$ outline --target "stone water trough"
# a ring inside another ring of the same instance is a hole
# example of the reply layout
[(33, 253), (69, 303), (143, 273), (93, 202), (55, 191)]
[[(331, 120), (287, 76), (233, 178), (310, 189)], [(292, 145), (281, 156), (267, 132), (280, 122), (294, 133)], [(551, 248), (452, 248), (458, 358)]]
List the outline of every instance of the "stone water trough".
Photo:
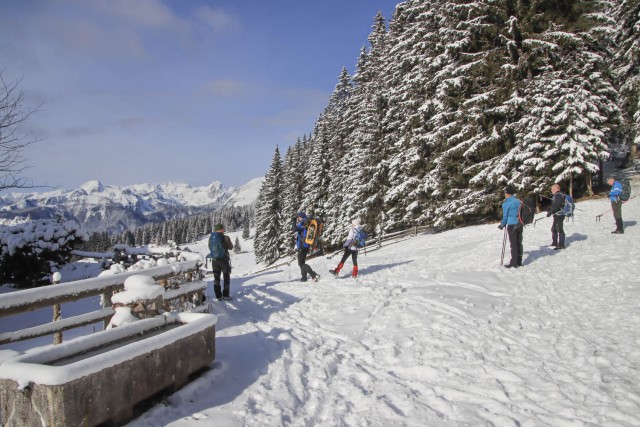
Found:
[(136, 405), (161, 393), (174, 391), (188, 383), (190, 375), (209, 365), (215, 358), (215, 327), (217, 319), (215, 315), (183, 312), (165, 314), (71, 340), (55, 346), (49, 346), (11, 359), (0, 365), (0, 426), (104, 426), (119, 425), (133, 418)]

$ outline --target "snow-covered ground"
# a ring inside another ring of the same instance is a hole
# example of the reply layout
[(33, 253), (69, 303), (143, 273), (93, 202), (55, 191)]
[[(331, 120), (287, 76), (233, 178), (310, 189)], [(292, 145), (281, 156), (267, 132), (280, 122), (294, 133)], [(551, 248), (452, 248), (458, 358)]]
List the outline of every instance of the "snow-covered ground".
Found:
[[(127, 425), (131, 427), (164, 426), (316, 426), (640, 426), (640, 224), (640, 196), (624, 204), (625, 235), (610, 235), (614, 227), (607, 198), (578, 203), (575, 221), (566, 223), (568, 249), (561, 251), (550, 250), (550, 218), (524, 230), (524, 268), (507, 270), (499, 265), (504, 233), (493, 224), (461, 228), (438, 234), (421, 235), (359, 256), (361, 277), (349, 279), (350, 259), (339, 279), (328, 274), (340, 257), (311, 259), (308, 264), (323, 276), (319, 282), (300, 282), (297, 263), (257, 274), (250, 241), (241, 241), (244, 254), (233, 254), (232, 302), (212, 302), (217, 319), (216, 360), (211, 370)], [(189, 248), (206, 254), (205, 240)], [(594, 219), (604, 212), (601, 223)]]

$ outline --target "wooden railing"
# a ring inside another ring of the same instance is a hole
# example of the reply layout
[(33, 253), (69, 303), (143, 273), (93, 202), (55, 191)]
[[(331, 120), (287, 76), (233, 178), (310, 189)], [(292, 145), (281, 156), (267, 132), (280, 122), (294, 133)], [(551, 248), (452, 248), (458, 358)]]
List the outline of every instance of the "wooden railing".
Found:
[(23, 313), (46, 307), (58, 308), (60, 304), (94, 296), (101, 295), (102, 309), (91, 312), (12, 332), (0, 333), (0, 344), (20, 341), (55, 334), (59, 334), (63, 331), (102, 321), (106, 324), (115, 312), (111, 307), (111, 298), (113, 294), (124, 289), (124, 283), (127, 278), (134, 275), (145, 275), (153, 277), (156, 282), (166, 288), (165, 301), (188, 301), (192, 311), (205, 311), (204, 294), (207, 284), (201, 280), (201, 262), (193, 260), (111, 275), (7, 293), (0, 295), (0, 318)]

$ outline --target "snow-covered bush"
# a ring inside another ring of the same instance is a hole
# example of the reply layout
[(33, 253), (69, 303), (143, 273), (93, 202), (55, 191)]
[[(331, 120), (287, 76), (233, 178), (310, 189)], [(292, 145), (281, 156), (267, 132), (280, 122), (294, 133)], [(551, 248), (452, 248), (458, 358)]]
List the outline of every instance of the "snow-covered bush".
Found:
[(86, 240), (87, 236), (74, 221), (67, 221), (62, 218), (30, 221), (12, 225), (0, 225), (0, 283), (10, 283), (21, 288), (26, 288), (48, 284), (51, 271), (69, 262), (71, 251), (80, 243)]

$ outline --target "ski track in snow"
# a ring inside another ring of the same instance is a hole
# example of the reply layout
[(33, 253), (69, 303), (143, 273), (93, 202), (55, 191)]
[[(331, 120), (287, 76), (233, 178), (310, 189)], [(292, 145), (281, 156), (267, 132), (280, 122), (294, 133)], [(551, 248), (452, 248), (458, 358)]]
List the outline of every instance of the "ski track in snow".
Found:
[(463, 228), (432, 235), (423, 235), (358, 256), (362, 276), (351, 280), (349, 259), (339, 279), (328, 274), (340, 257), (311, 259), (309, 263), (323, 278), (318, 282), (298, 283), (299, 271), (295, 265), (242, 278), (241, 273), (258, 270), (249, 263), (232, 277), (232, 303), (214, 303), (214, 312), (219, 315), (216, 359), (210, 371), (128, 425), (133, 426), (186, 426), (215, 424), (229, 426), (425, 426), (493, 425), (502, 426), (640, 426), (640, 345), (639, 280), (636, 274), (640, 229), (637, 223), (639, 198), (634, 198), (622, 208), (627, 226), (626, 234), (611, 236), (611, 214), (595, 223), (594, 216), (607, 208), (609, 201), (602, 199), (579, 203), (576, 221), (566, 223), (568, 249), (558, 252), (544, 246), (550, 242), (550, 218), (524, 230), (525, 268), (506, 270), (499, 265), (503, 233), (494, 224)]

